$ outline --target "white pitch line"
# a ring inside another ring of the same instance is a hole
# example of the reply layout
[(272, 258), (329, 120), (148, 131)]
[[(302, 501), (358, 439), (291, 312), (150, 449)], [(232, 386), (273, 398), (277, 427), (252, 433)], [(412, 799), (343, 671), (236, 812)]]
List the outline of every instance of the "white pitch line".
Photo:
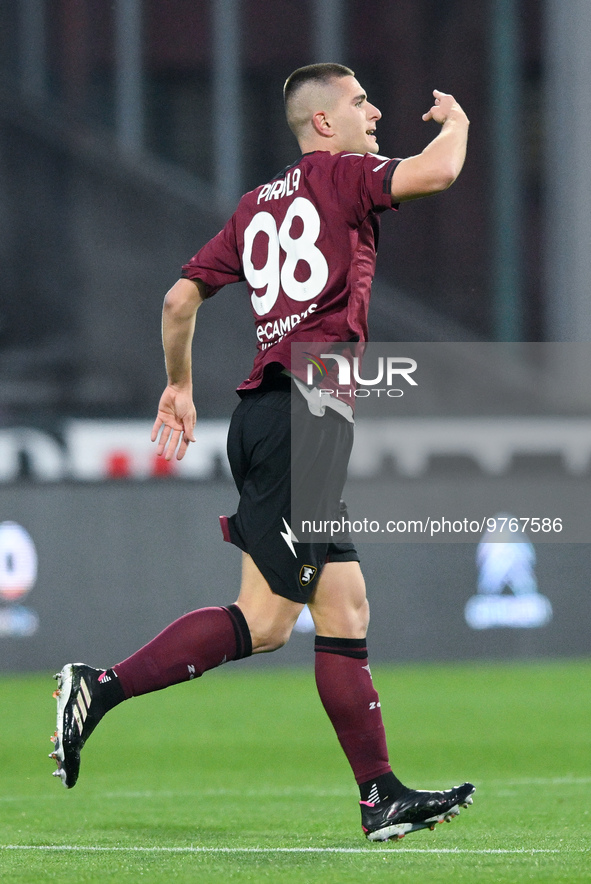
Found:
[[(119, 852), (196, 854), (328, 854), (359, 854), (381, 856), (387, 855), (378, 846), (374, 848), (302, 847), (235, 847), (173, 847), (159, 846), (153, 847), (131, 846), (127, 847), (121, 846), (43, 845), (0, 845), (0, 850), (22, 851)], [(571, 852), (587, 852), (587, 848), (578, 848), (574, 850), (546, 849), (539, 848), (525, 849), (521, 848), (510, 849), (430, 848), (409, 848), (400, 846), (396, 848), (386, 848), (388, 855), (401, 854), (488, 855), (523, 855), (556, 854)]]

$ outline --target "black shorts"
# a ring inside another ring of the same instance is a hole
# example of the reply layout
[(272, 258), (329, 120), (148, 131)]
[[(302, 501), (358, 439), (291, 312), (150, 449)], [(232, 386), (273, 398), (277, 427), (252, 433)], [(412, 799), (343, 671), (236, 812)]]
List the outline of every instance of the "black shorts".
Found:
[[(353, 431), (352, 424), (329, 408), (322, 418), (311, 415), (306, 402), (299, 392), (277, 389), (264, 392), (255, 391), (244, 394), (232, 417), (228, 437), (227, 451), (233, 476), (240, 494), (238, 509), (234, 516), (220, 518), (224, 539), (233, 543), (251, 556), (274, 593), (296, 602), (306, 603), (316, 586), (323, 566), (327, 562), (360, 561), (356, 549), (350, 541), (317, 543), (297, 542), (297, 533), (291, 526), (291, 488), (292, 466), (294, 481), (312, 463), (324, 465), (325, 473), (331, 476), (333, 494), (342, 516), (346, 514), (340, 495), (344, 484)], [(292, 395), (297, 418), (304, 422), (305, 431), (303, 436), (298, 432), (299, 441), (292, 465), (291, 450)]]

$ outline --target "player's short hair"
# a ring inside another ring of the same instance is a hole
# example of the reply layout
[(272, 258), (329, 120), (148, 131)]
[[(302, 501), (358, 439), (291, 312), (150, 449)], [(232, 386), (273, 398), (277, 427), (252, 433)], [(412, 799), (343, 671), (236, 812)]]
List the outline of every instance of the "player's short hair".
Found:
[(335, 63), (318, 63), (299, 68), (292, 73), (287, 79), (284, 85), (283, 93), (286, 104), (294, 93), (305, 83), (312, 81), (316, 81), (324, 84), (334, 78), (341, 78), (347, 76), (355, 76), (354, 71), (343, 65)]
[(303, 85), (311, 83), (322, 85), (328, 84), (331, 80), (355, 75), (353, 70), (343, 65), (335, 63), (318, 63), (299, 68), (292, 73), (285, 82), (283, 91), (286, 115), (288, 124), (297, 138), (301, 132), (302, 121), (294, 111), (295, 97)]

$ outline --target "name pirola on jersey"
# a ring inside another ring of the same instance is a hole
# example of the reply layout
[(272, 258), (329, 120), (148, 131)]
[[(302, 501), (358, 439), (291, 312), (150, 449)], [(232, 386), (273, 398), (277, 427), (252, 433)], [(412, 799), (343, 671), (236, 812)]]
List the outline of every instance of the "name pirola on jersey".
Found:
[(367, 312), (375, 263), (379, 222), (378, 213), (391, 208), (391, 178), (398, 161), (371, 154), (339, 154), (317, 151), (305, 155), (271, 181), (246, 194), (223, 230), (200, 250), (183, 269), (183, 277), (202, 280), (210, 298), (225, 284), (246, 279), (255, 321), (258, 352), (249, 378), (240, 385), (239, 390), (256, 388), (261, 382), (265, 365), (275, 361), (289, 368), (291, 342), (367, 340)]

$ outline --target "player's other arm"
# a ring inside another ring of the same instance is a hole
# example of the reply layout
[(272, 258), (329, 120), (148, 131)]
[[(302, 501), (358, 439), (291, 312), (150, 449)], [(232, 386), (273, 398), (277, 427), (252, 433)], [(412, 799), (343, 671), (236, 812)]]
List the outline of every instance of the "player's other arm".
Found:
[(418, 198), (430, 195), (446, 190), (457, 178), (463, 166), (466, 153), (469, 120), (460, 106), (451, 95), (434, 90), (435, 103), (422, 119), (426, 121), (433, 120), (440, 124), (442, 128), (436, 138), (427, 145), (421, 154), (402, 160), (395, 169), (391, 185), (392, 199), (394, 203)]
[(201, 281), (180, 278), (165, 296), (162, 319), (162, 335), (168, 383), (160, 399), (157, 416), (150, 438), (155, 442), (161, 430), (157, 453), (170, 460), (176, 451), (177, 460), (181, 460), (186, 452), (189, 442), (194, 441), (194, 430), (196, 419), (196, 412), (193, 400), (191, 351), (197, 310), (205, 298), (205, 287)]

